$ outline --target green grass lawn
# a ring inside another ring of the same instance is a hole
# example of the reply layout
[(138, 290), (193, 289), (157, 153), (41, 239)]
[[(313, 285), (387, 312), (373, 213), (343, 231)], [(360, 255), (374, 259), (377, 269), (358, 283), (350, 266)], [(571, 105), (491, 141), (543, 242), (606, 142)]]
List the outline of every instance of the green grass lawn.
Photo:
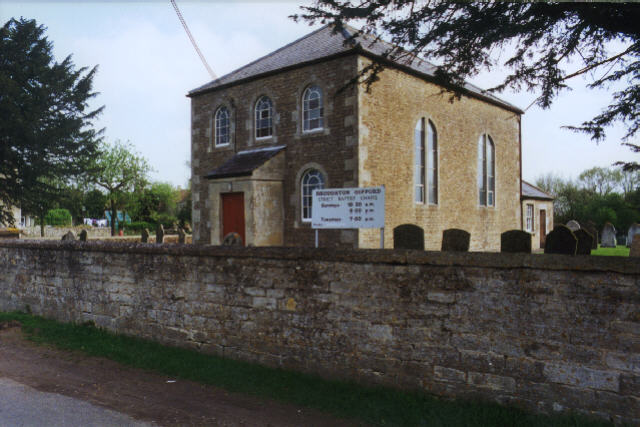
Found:
[(629, 255), (630, 249), (623, 245), (619, 245), (614, 248), (603, 248), (599, 246), (597, 247), (599, 248), (591, 251), (591, 255), (604, 256), (623, 256), (628, 257)]
[(315, 376), (265, 367), (204, 354), (197, 351), (165, 346), (146, 340), (114, 334), (87, 324), (79, 325), (57, 322), (23, 313), (0, 313), (0, 321), (18, 320), (28, 338), (37, 343), (51, 345), (63, 349), (83, 352), (88, 355), (105, 357), (132, 367), (150, 370), (184, 379), (192, 380), (237, 392), (260, 396), (296, 405), (317, 409), (337, 416), (368, 424), (384, 426), (515, 426), (603, 426), (613, 425), (607, 422), (578, 415), (537, 415), (518, 409), (491, 403), (444, 400), (422, 392), (406, 392), (384, 387), (367, 387), (344, 381), (328, 381)]

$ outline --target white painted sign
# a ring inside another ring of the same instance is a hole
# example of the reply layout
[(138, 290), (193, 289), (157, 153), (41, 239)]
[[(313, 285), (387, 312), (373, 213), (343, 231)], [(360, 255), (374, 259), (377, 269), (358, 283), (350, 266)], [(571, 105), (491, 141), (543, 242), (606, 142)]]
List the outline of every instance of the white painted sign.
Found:
[(312, 228), (319, 229), (346, 229), (369, 228), (384, 228), (385, 214), (385, 188), (381, 187), (325, 189), (313, 190), (312, 195)]

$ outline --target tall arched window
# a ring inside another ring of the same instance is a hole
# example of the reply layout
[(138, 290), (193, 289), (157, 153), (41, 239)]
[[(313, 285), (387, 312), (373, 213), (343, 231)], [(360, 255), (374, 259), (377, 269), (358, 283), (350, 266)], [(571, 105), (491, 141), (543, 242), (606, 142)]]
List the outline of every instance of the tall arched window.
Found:
[(486, 134), (482, 134), (478, 142), (478, 186), (479, 204), (482, 206), (495, 206), (495, 149), (494, 144), (490, 136)]
[(301, 207), (302, 211), (301, 214), (302, 220), (306, 222), (311, 221), (312, 217), (312, 193), (314, 189), (323, 189), (325, 184), (325, 179), (322, 173), (316, 169), (308, 169), (303, 175), (301, 181)]
[(323, 128), (323, 109), (322, 90), (317, 86), (311, 86), (306, 89), (303, 95), (303, 131), (311, 131), (321, 129)]
[(255, 108), (255, 138), (264, 138), (272, 136), (273, 132), (273, 108), (272, 101), (268, 97), (264, 96), (257, 101)]
[(222, 106), (216, 111), (215, 118), (215, 135), (214, 139), (216, 147), (224, 146), (230, 144), (230, 116), (229, 111), (226, 107)]
[(416, 203), (422, 203), (437, 204), (438, 194), (438, 181), (437, 164), (438, 160), (437, 149), (437, 134), (434, 126), (432, 122), (421, 118), (417, 123), (414, 132), (414, 176), (415, 198)]

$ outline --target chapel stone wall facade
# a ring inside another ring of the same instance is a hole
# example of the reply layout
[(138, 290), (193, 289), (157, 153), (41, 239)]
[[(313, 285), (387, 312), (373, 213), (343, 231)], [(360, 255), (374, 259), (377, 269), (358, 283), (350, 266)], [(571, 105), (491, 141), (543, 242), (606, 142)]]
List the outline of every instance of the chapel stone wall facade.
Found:
[[(386, 229), (391, 230), (401, 224), (410, 223), (419, 225), (425, 232), (425, 250), (440, 250), (443, 230), (453, 228), (463, 229), (471, 234), (470, 250), (500, 251), (500, 233), (512, 229), (521, 229), (520, 194), (520, 115), (481, 100), (464, 96), (458, 100), (451, 101), (451, 93), (443, 93), (441, 87), (396, 69), (385, 69), (367, 93), (365, 88), (359, 88), (359, 159), (358, 172), (360, 186), (386, 185)], [(414, 193), (414, 127), (421, 118), (431, 121), (436, 129), (438, 148), (438, 204), (416, 203)], [(482, 134), (489, 134), (495, 145), (495, 207), (480, 206), (478, 192), (478, 141)], [(379, 247), (379, 237), (377, 230), (360, 230), (359, 247)], [(389, 232), (385, 234), (385, 247), (393, 248), (393, 233)], [(370, 62), (361, 56), (358, 65), (362, 68)]]

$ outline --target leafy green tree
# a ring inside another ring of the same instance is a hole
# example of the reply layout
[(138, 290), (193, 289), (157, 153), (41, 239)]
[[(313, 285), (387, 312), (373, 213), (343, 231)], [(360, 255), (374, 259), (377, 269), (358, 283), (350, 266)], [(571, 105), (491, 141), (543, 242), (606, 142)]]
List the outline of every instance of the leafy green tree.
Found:
[(107, 200), (105, 196), (99, 189), (94, 189), (89, 191), (84, 194), (83, 203), (84, 208), (87, 216), (95, 219), (104, 217), (104, 211), (107, 204)]
[(617, 169), (595, 167), (584, 171), (579, 175), (578, 180), (584, 190), (588, 190), (601, 196), (605, 196), (617, 190), (621, 187), (622, 175), (621, 171)]
[[(375, 82), (387, 59), (409, 62), (420, 56), (438, 64), (435, 70), (435, 79), (458, 96), (463, 94), (462, 81), (481, 72), (499, 67), (510, 71), (506, 78), (492, 90), (500, 91), (506, 88), (534, 91), (540, 94), (535, 103), (547, 109), (561, 90), (568, 90), (568, 81), (578, 75), (590, 79), (589, 87), (595, 89), (607, 87), (614, 84), (623, 86), (600, 114), (571, 129), (589, 134), (596, 141), (604, 138), (606, 128), (619, 121), (626, 126), (625, 141), (634, 152), (640, 152), (640, 146), (628, 142), (640, 129), (640, 4), (621, 2), (602, 4), (590, 2), (453, 2), (398, 0), (371, 0), (353, 3), (349, 0), (316, 0), (314, 5), (302, 8), (304, 12), (292, 18), (314, 22), (333, 23), (335, 31), (341, 31), (344, 24), (353, 21), (363, 26), (360, 33), (387, 34), (393, 43), (383, 55), (362, 71), (361, 79), (370, 85)], [(626, 170), (640, 169), (639, 162), (624, 161), (623, 165)], [(503, 56), (494, 55), (498, 50)]]
[(92, 169), (96, 172), (92, 178), (94, 183), (105, 190), (107, 203), (111, 212), (111, 234), (115, 236), (118, 209), (126, 204), (128, 194), (136, 189), (144, 188), (147, 182), (147, 174), (152, 170), (146, 159), (137, 153), (129, 143), (124, 144), (117, 140), (113, 145), (102, 143), (100, 149), (100, 153), (96, 158)]
[(102, 112), (102, 107), (94, 109), (89, 108), (89, 101), (97, 95), (93, 90), (93, 81), (97, 68), (76, 68), (69, 55), (61, 62), (56, 62), (53, 56), (53, 45), (45, 35), (45, 28), (34, 21), (21, 18), (9, 20), (0, 30), (0, 222), (14, 223), (9, 206), (18, 205), (41, 217), (60, 194), (55, 183), (64, 182), (85, 172), (91, 159), (95, 156), (101, 133), (92, 128), (93, 120)]

